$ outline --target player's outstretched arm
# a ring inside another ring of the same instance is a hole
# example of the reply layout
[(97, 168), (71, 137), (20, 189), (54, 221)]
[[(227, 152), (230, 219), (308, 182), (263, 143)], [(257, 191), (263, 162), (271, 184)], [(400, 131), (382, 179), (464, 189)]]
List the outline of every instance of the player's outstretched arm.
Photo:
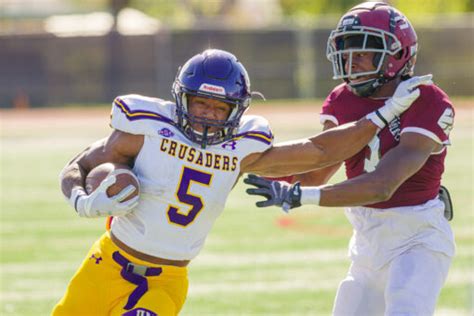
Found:
[(88, 173), (95, 167), (106, 162), (113, 162), (131, 165), (140, 150), (143, 143), (143, 135), (134, 135), (115, 130), (108, 138), (95, 142), (74, 158), (65, 166), (60, 175), (61, 190), (70, 204), (77, 212), (81, 216), (88, 217), (92, 217), (114, 215), (108, 213), (115, 213), (115, 215), (123, 215), (135, 207), (138, 202), (138, 196), (125, 202), (120, 202), (133, 192), (120, 192), (116, 195), (109, 198), (106, 193), (107, 189), (114, 184), (116, 179), (113, 173), (101, 183), (101, 184), (91, 195), (87, 195), (84, 188), (85, 179)]
[(374, 137), (378, 130), (384, 127), (391, 121), (409, 108), (412, 103), (419, 97), (420, 91), (417, 87), (423, 84), (431, 84), (432, 75), (414, 77), (399, 84), (392, 98), (388, 99), (383, 107), (369, 114), (364, 118), (356, 122), (348, 123), (323, 132), (307, 139), (286, 142), (274, 145), (273, 147), (257, 157), (250, 157), (247, 161), (243, 161), (241, 168), (243, 172), (250, 172), (268, 176), (279, 176), (300, 173), (336, 164), (352, 156), (361, 150)]
[(307, 204), (326, 206), (350, 206), (371, 204), (388, 200), (402, 183), (418, 171), (425, 163), (431, 153), (440, 150), (440, 144), (421, 134), (405, 133), (402, 137), (399, 145), (384, 155), (377, 167), (374, 171), (337, 184), (314, 187), (302, 187), (298, 182), (291, 185), (285, 182), (271, 181), (251, 174), (243, 181), (256, 187), (247, 189), (247, 193), (251, 195), (259, 195), (265, 197), (265, 201), (256, 202), (258, 207), (279, 206), (286, 212), (292, 208)]

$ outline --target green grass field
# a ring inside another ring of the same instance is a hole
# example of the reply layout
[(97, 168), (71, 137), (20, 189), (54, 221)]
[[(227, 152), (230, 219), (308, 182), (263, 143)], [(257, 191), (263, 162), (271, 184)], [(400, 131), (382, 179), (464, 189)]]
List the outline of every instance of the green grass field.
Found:
[[(104, 231), (104, 221), (78, 218), (64, 200), (59, 190), (58, 173), (67, 160), (91, 142), (108, 134), (108, 108), (89, 109), (41, 110), (16, 112), (0, 111), (1, 139), (1, 174), (0, 269), (1, 280), (0, 315), (48, 315), (53, 306), (63, 293), (69, 280), (91, 245)], [(351, 229), (341, 209), (305, 207), (286, 217), (276, 208), (260, 210), (254, 206), (255, 198), (244, 195), (244, 185), (239, 183), (229, 198), (225, 212), (217, 221), (200, 256), (190, 264), (190, 290), (182, 315), (329, 315), (338, 283), (345, 275), (349, 262), (345, 255)], [(474, 100), (467, 100), (459, 107), (443, 182), (451, 190), (456, 212), (453, 225), (457, 241), (457, 253), (435, 315), (473, 315), (474, 274), (473, 145)], [(264, 114), (270, 121), (278, 140), (288, 140), (319, 132), (318, 107), (297, 102), (288, 106), (256, 105), (251, 112)], [(332, 182), (344, 179), (340, 171)]]

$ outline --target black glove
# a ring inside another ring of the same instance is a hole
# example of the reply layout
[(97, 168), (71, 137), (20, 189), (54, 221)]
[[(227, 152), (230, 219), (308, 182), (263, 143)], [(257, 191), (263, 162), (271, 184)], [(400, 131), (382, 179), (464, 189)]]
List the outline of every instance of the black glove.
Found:
[(301, 206), (301, 190), (299, 182), (292, 184), (282, 181), (273, 181), (251, 174), (250, 174), (244, 179), (244, 183), (255, 186), (257, 187), (255, 188), (246, 189), (246, 193), (250, 195), (259, 195), (268, 199), (264, 201), (260, 201), (256, 203), (256, 207), (280, 206), (286, 212), (293, 208)]

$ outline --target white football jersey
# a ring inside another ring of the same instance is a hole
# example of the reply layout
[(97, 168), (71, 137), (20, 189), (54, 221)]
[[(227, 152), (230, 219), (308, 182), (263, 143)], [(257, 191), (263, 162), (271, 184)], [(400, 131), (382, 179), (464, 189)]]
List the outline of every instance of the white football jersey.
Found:
[(139, 179), (141, 188), (139, 204), (131, 214), (114, 218), (111, 228), (113, 234), (126, 244), (136, 250), (157, 257), (176, 260), (189, 260), (194, 258), (202, 248), (208, 234), (216, 219), (223, 211), (228, 195), (238, 179), (242, 159), (251, 154), (265, 151), (272, 146), (273, 137), (267, 120), (259, 116), (243, 116), (236, 137), (222, 144), (208, 146), (204, 149), (184, 136), (176, 125), (175, 104), (164, 100), (136, 95), (129, 95), (116, 98), (114, 102), (111, 117), (111, 126), (115, 129), (129, 133), (144, 135), (144, 144), (135, 161), (133, 170)]

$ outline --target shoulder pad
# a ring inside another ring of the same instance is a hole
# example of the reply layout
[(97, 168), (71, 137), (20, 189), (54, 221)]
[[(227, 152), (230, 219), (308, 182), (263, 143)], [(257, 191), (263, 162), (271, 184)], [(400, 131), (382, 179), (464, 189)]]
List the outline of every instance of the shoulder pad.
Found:
[(158, 127), (163, 124), (167, 124), (174, 125), (175, 107), (174, 103), (157, 98), (153, 98), (132, 94), (133, 95), (118, 96), (113, 102), (111, 114), (111, 127), (118, 130), (133, 134), (146, 135), (155, 135)]
[(266, 150), (272, 146), (274, 137), (269, 125), (269, 122), (264, 118), (260, 116), (252, 115), (244, 115), (241, 120), (240, 126), (236, 136), (232, 139), (238, 142), (242, 141), (248, 142), (252, 149), (251, 152), (262, 152)]

